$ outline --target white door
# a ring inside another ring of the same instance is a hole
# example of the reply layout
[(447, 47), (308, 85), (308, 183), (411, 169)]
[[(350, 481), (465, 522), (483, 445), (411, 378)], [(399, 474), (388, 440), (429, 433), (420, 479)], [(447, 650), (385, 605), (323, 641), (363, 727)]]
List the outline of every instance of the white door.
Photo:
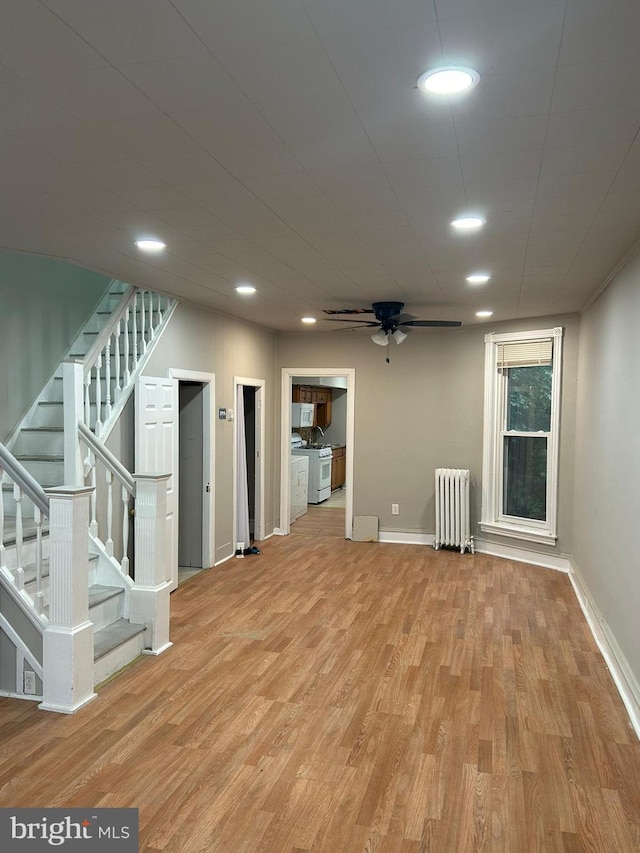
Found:
[(178, 582), (178, 533), (177, 529), (178, 471), (179, 446), (178, 441), (178, 380), (171, 378), (143, 377), (137, 379), (135, 399), (135, 473), (171, 473), (167, 486), (167, 579), (171, 580), (171, 588), (176, 589)]

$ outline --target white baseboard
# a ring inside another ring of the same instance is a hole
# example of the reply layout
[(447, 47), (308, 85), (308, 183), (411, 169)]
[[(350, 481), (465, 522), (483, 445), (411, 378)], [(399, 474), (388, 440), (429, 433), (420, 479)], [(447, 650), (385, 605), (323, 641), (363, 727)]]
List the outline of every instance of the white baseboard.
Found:
[(498, 543), (480, 538), (475, 536), (474, 540), (476, 552), (504, 558), (552, 569), (566, 573), (571, 573), (571, 562), (569, 556), (542, 553), (513, 545)]
[(575, 563), (572, 559), (569, 577), (575, 593), (595, 641), (602, 654), (630, 718), (631, 725), (640, 740), (640, 686), (602, 613), (596, 605), (587, 585)]
[(435, 536), (431, 534), (403, 531), (397, 531), (379, 530), (378, 541), (384, 543), (407, 544), (415, 544), (432, 546)]
[(229, 554), (229, 555), (219, 560), (214, 563), (214, 567), (217, 567), (221, 565), (234, 557), (234, 554)]

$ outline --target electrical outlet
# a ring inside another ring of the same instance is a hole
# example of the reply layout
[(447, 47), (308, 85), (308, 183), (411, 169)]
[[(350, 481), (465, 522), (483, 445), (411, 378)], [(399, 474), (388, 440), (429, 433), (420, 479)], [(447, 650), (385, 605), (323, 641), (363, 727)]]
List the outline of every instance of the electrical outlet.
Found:
[(24, 670), (24, 693), (34, 695), (36, 692), (36, 677), (34, 671)]
[(391, 508), (391, 514), (396, 516), (399, 515), (399, 504), (395, 503), (392, 503)]

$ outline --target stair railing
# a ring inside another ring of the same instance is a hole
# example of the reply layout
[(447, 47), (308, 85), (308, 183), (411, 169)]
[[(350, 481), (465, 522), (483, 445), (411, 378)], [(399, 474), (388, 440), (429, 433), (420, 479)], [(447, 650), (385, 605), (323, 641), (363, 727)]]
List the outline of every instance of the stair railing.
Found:
[[(93, 490), (91, 495), (89, 531), (92, 536), (103, 544), (108, 556), (115, 559), (123, 575), (129, 577), (129, 556), (130, 502), (135, 499), (136, 485), (133, 477), (116, 457), (91, 431), (81, 420), (78, 424), (79, 440), (86, 450), (83, 461), (85, 481)], [(103, 495), (103, 484), (98, 484), (97, 467), (98, 459), (104, 468), (106, 488), (106, 518), (103, 531), (100, 531), (97, 507), (99, 496)], [(117, 557), (114, 553), (114, 537), (117, 529), (120, 533)], [(114, 514), (115, 518), (116, 529), (114, 529)]]
[(94, 343), (82, 360), (84, 369), (83, 418), (85, 424), (104, 440), (123, 409), (128, 397), (128, 391), (141, 369), (151, 343), (172, 311), (175, 301), (161, 294), (128, 286), (111, 316)]
[[(169, 596), (171, 585), (167, 564), (167, 483), (171, 474), (131, 474), (104, 444), (83, 422), (77, 424), (79, 441), (86, 450), (84, 471), (91, 487), (89, 533), (104, 549), (108, 557), (116, 563), (130, 593), (128, 608), (130, 619), (147, 624), (148, 653), (159, 654), (169, 646)], [(134, 560), (131, 572), (129, 557), (129, 532), (130, 516), (134, 517)], [(96, 463), (99, 459), (107, 475), (102, 483), (98, 480)], [(104, 504), (104, 528), (105, 538), (100, 537), (100, 508)], [(122, 533), (118, 543), (114, 546), (117, 531)], [(119, 496), (113, 483), (120, 486)], [(103, 491), (106, 482), (106, 497)]]
[[(6, 511), (4, 490), (0, 487), (0, 569), (5, 577), (13, 586), (27, 606), (31, 606), (43, 623), (47, 621), (43, 614), (44, 608), (44, 597), (42, 587), (43, 549), (42, 529), (44, 519), (49, 518), (49, 498), (40, 485), (18, 460), (0, 442), (0, 483), (7, 477), (13, 484), (13, 499), (15, 510), (15, 566), (9, 567), (6, 562), (5, 531)], [(36, 575), (36, 585), (34, 599), (25, 590), (23, 559), (24, 549), (24, 514), (23, 503), (25, 496), (30, 499), (33, 509), (33, 521), (36, 532), (36, 549), (35, 553)]]

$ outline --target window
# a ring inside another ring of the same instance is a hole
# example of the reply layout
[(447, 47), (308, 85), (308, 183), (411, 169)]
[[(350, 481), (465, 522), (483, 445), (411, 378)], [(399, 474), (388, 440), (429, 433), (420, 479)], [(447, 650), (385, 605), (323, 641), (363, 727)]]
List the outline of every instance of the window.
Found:
[(562, 328), (542, 330), (507, 334), (490, 334), (485, 337), (485, 396), (482, 530), (532, 541), (556, 544), (556, 517)]

